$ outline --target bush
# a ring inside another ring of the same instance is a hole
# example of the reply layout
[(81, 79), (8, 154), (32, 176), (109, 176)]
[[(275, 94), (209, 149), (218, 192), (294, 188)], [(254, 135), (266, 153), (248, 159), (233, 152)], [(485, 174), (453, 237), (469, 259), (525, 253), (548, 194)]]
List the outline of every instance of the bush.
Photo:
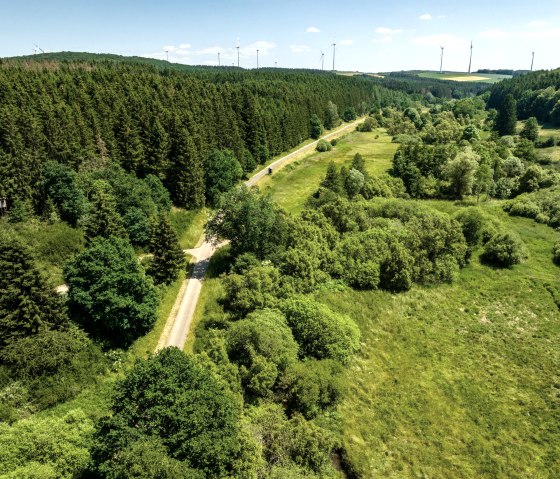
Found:
[(322, 359), (334, 359), (344, 362), (359, 348), (360, 332), (357, 326), (350, 317), (333, 312), (326, 306), (308, 298), (296, 296), (281, 302), (281, 309), (285, 314), (289, 325), (300, 348), (300, 355)]
[(364, 122), (359, 125), (358, 124), (357, 131), (362, 132), (372, 132), (375, 127), (375, 121), (372, 117), (367, 117), (364, 121)]
[(320, 152), (324, 152), (332, 150), (332, 146), (330, 143), (325, 140), (319, 140), (316, 147), (316, 151)]
[(553, 251), (553, 259), (554, 263), (560, 266), (560, 240), (553, 245), (552, 253)]
[(509, 267), (522, 262), (528, 258), (528, 254), (524, 244), (518, 236), (511, 232), (501, 232), (493, 236), (485, 246), (483, 254), (481, 258), (484, 262), (500, 267)]
[(331, 146), (334, 147), (338, 144), (338, 139), (334, 138), (336, 139), (332, 139), (330, 142)]
[(526, 198), (522, 198), (511, 202), (506, 206), (504, 208), (510, 215), (514, 216), (518, 216), (530, 218), (536, 218), (541, 212), (540, 207), (534, 202)]

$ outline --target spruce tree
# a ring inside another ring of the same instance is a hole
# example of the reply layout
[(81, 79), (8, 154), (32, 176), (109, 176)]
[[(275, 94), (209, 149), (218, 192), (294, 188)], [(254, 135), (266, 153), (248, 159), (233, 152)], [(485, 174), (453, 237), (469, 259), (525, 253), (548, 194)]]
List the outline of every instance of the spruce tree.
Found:
[(150, 249), (153, 254), (153, 259), (148, 272), (153, 277), (155, 284), (169, 284), (175, 280), (178, 276), (180, 271), (185, 267), (185, 258), (176, 233), (169, 222), (167, 216), (160, 214), (153, 218), (153, 221), (151, 230)]
[(0, 236), (0, 298), (0, 348), (11, 340), (28, 336), (44, 329), (57, 328), (63, 325), (67, 320), (64, 304), (59, 296), (37, 268), (29, 251), (18, 239), (15, 235), (1, 231)]
[(365, 163), (364, 159), (360, 153), (356, 153), (353, 158), (351, 166), (351, 168), (356, 170), (363, 174), (364, 176), (368, 176), (365, 168)]
[(326, 176), (321, 184), (322, 187), (327, 188), (333, 191), (338, 192), (340, 189), (340, 176), (335, 163), (331, 161), (328, 165), (327, 170)]
[(116, 202), (110, 191), (110, 186), (105, 180), (95, 180), (93, 187), (93, 191), (91, 197), (91, 209), (84, 226), (86, 239), (89, 243), (94, 237), (102, 237), (107, 238), (111, 236), (124, 238), (128, 236), (123, 226), (122, 220), (116, 209)]
[(525, 138), (533, 142), (535, 142), (538, 137), (539, 133), (539, 126), (536, 117), (530, 117), (525, 123), (520, 135), (523, 138)]
[(510, 135), (514, 135), (516, 131), (517, 115), (516, 106), (516, 102), (512, 95), (508, 94), (498, 109), (498, 113), (496, 118), (495, 127), (500, 136)]

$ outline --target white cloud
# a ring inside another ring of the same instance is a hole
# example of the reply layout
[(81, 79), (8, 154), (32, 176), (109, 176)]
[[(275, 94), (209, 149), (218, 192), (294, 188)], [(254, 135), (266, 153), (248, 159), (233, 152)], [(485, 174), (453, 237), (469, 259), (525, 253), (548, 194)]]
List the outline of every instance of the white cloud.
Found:
[(339, 45), (343, 45), (347, 46), (352, 45), (355, 43), (355, 40), (351, 39), (346, 39), (338, 42)]
[(495, 29), (493, 30), (488, 30), (480, 33), (479, 36), (480, 38), (491, 39), (505, 39), (509, 38), (510, 34), (507, 32), (501, 30)]
[(378, 27), (375, 31), (376, 33), (381, 34), (387, 35), (394, 34), (398, 34), (402, 33), (402, 29), (393, 29), (385, 27)]
[(319, 33), (321, 30), (316, 27), (312, 26), (306, 30), (306, 33)]
[(543, 27), (549, 25), (549, 22), (543, 21), (535, 20), (530, 22), (529, 22), (527, 26), (532, 28), (536, 28)]
[(429, 46), (431, 47), (442, 46), (446, 48), (458, 48), (463, 47), (469, 45), (466, 39), (450, 34), (434, 34), (436, 35), (431, 35), (413, 38), (411, 41), (413, 44), (421, 46)]
[(430, 20), (432, 19), (432, 15), (428, 13), (424, 14), (423, 14), (419, 16), (419, 19), (424, 20)]
[(311, 49), (309, 46), (305, 45), (290, 45), (290, 49), (292, 52), (293, 53), (303, 53), (311, 51)]

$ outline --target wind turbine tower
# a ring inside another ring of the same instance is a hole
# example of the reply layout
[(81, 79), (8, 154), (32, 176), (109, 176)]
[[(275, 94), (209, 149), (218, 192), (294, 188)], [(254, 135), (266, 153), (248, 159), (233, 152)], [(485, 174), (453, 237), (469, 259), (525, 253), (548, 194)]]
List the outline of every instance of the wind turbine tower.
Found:
[(472, 50), (473, 48), (472, 41), (471, 39), (470, 51), (470, 55), (469, 64), (468, 72), (470, 75), (471, 71), (472, 57)]
[(218, 58), (218, 66), (221, 66), (220, 56), (220, 52), (219, 51), (217, 52)]
[(239, 37), (237, 40), (237, 65), (239, 68), (240, 64), (240, 52), (239, 47), (240, 49), (239, 42)]
[(333, 73), (335, 70), (335, 57), (336, 47), (336, 43), (334, 43), (332, 44), (333, 50)]
[(440, 46), (441, 50), (440, 65), (440, 74), (442, 73), (443, 57), (444, 47), (442, 46)]
[(324, 53), (325, 52), (321, 51), (321, 58), (320, 58), (322, 66), (322, 70), (324, 70)]
[(535, 52), (532, 52), (532, 56), (531, 65), (530, 71), (533, 71), (534, 58)]
[(259, 69), (259, 51), (258, 49), (256, 50), (257, 54), (257, 69)]
[(169, 50), (165, 50), (166, 54), (166, 61), (169, 62), (168, 54)]

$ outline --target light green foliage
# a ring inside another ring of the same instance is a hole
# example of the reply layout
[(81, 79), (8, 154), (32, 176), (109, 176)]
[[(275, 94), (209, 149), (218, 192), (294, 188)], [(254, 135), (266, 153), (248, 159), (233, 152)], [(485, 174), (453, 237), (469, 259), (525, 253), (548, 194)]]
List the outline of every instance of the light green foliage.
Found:
[(347, 316), (335, 313), (323, 305), (303, 296), (296, 296), (283, 301), (280, 306), (286, 317), (289, 325), (300, 348), (300, 352), (303, 357), (313, 357), (319, 359), (334, 359), (345, 362), (359, 349), (360, 332), (355, 323)]
[(531, 141), (535, 142), (538, 137), (539, 133), (539, 126), (536, 117), (530, 117), (525, 123), (520, 133), (521, 137)]
[(90, 458), (89, 449), (90, 438), (93, 431), (93, 424), (81, 410), (73, 410), (61, 418), (51, 417), (40, 418), (35, 417), (17, 422), (12, 426), (0, 423), (0, 473), (1, 477), (39, 479), (72, 479), (81, 475), (86, 469)]
[(463, 198), (463, 196), (471, 194), (473, 187), (475, 178), (475, 174), (477, 170), (480, 158), (471, 148), (467, 148), (463, 151), (459, 152), (455, 158), (445, 163), (443, 170), (443, 174), (450, 182), (455, 194), (459, 198)]
[(233, 255), (237, 255), (246, 252), (254, 253), (259, 259), (264, 259), (278, 249), (278, 245), (282, 244), (286, 233), (284, 214), (272, 201), (268, 195), (259, 195), (258, 188), (249, 189), (244, 185), (227, 193), (221, 197), (219, 209), (206, 225), (206, 235), (215, 242), (226, 239), (230, 241)]
[(481, 244), (483, 240), (484, 234), (487, 227), (487, 219), (479, 208), (469, 207), (458, 212), (453, 218), (461, 224), (462, 231), (470, 251), (471, 251)]
[(295, 362), (289, 365), (281, 379), (279, 387), (280, 395), (290, 414), (298, 412), (308, 419), (314, 418), (321, 412), (336, 405), (342, 396), (344, 388), (342, 377), (344, 367), (336, 361), (330, 360), (319, 360), (309, 359), (302, 362)]
[(244, 316), (255, 309), (274, 308), (277, 304), (278, 298), (282, 293), (279, 271), (275, 267), (269, 266), (257, 266), (246, 270), (243, 275), (237, 274), (230, 274), (224, 278), (224, 285), (226, 292), (226, 304), (231, 311), (241, 316)]
[(153, 278), (156, 284), (170, 284), (177, 279), (178, 275), (186, 266), (185, 256), (179, 242), (176, 232), (172, 227), (167, 216), (162, 213), (152, 219), (150, 239), (150, 251), (154, 254), (147, 273)]
[(222, 193), (227, 191), (234, 187), (243, 176), (243, 170), (239, 162), (231, 150), (215, 150), (211, 152), (206, 161), (205, 173), (206, 183), (206, 197), (208, 202), (213, 205), (218, 204), (219, 197)]
[(22, 223), (28, 221), (33, 215), (33, 209), (31, 203), (28, 199), (22, 199), (16, 198), (11, 206), (9, 210), (8, 221), (11, 223)]
[(78, 255), (66, 265), (64, 274), (69, 287), (68, 304), (73, 316), (82, 324), (85, 330), (94, 336), (116, 345), (127, 345), (152, 327), (156, 319), (157, 296), (152, 281), (147, 278), (135, 256), (134, 251), (126, 240), (117, 238), (95, 238), (88, 249)]
[(324, 152), (331, 151), (332, 149), (332, 144), (325, 140), (319, 140), (316, 146), (316, 151), (320, 152)]
[(480, 257), (486, 262), (501, 267), (511, 267), (524, 261), (528, 258), (528, 253), (524, 244), (520, 238), (515, 234), (511, 232), (500, 232), (492, 237), (485, 246), (483, 255)]
[(319, 118), (316, 114), (312, 114), (310, 118), (310, 132), (309, 134), (310, 138), (315, 139), (319, 139), (323, 132), (323, 127)]
[(330, 101), (329, 101), (326, 109), (324, 115), (324, 125), (325, 129), (330, 130), (338, 126), (341, 122), (338, 113), (337, 105)]
[(362, 189), (364, 185), (364, 175), (359, 171), (351, 167), (344, 179), (344, 186), (347, 194), (349, 198), (351, 198), (358, 194)]
[[(138, 361), (124, 379), (118, 384), (112, 407), (112, 415), (103, 419), (97, 427), (92, 455), (96, 468), (102, 476), (111, 476), (113, 470), (122, 470), (124, 464), (130, 463), (131, 445), (139, 441), (152, 443), (142, 448), (145, 453), (157, 454), (163, 464), (172, 467), (174, 460), (183, 462), (185, 466), (194, 468), (204, 472), (205, 477), (223, 477), (229, 474), (235, 476), (242, 454), (240, 436), (240, 406), (231, 393), (226, 392), (216, 378), (193, 358), (174, 348), (167, 348), (146, 360)], [(158, 437), (163, 444), (163, 449), (158, 443)], [(124, 456), (118, 453), (125, 451)]]
[(519, 179), (519, 192), (523, 193), (537, 191), (544, 183), (546, 179), (546, 172), (542, 168), (537, 165), (530, 165), (525, 171)]
[(358, 125), (357, 130), (357, 131), (364, 132), (372, 132), (376, 125), (375, 119), (368, 117), (364, 120), (364, 122)]
[(560, 241), (559, 241), (554, 244), (552, 249), (553, 261), (556, 264), (560, 266)]
[(523, 216), (533, 218), (539, 222), (544, 223), (557, 229), (560, 225), (560, 192), (557, 186), (550, 188), (544, 189), (531, 193), (525, 193), (506, 203), (503, 207), (511, 216)]
[(248, 315), (245, 319), (236, 322), (228, 329), (226, 337), (227, 350), (230, 360), (239, 365), (242, 383), (247, 392), (252, 395), (263, 396), (270, 395), (279, 375), (284, 371), (287, 366), (297, 360), (298, 345), (295, 341), (285, 318), (280, 312), (272, 310), (259, 310)]

